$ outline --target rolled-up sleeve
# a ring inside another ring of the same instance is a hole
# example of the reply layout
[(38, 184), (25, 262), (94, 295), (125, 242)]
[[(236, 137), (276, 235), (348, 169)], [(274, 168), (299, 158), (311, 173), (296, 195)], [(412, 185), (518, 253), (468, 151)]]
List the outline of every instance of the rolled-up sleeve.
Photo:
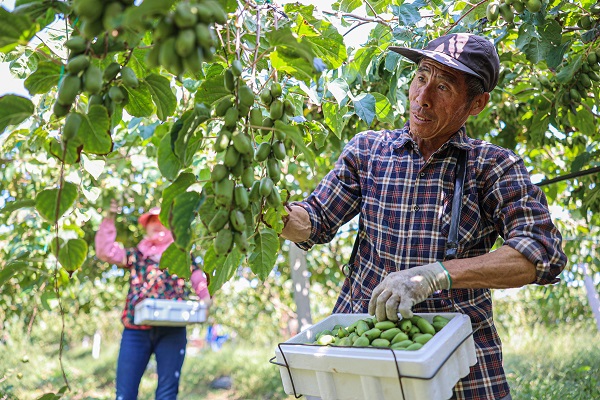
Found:
[(345, 146), (333, 169), (329, 172), (310, 195), (304, 201), (292, 203), (304, 208), (308, 212), (311, 223), (311, 232), (308, 240), (297, 244), (301, 249), (308, 250), (316, 243), (327, 243), (332, 240), (340, 227), (357, 215), (360, 209), (361, 194), (359, 173), (361, 160), (361, 154), (368, 150), (364, 143), (363, 134), (358, 134)]
[(545, 195), (539, 187), (531, 183), (529, 174), (522, 160), (514, 154), (499, 161), (493, 171), (503, 171), (488, 190), (484, 200), (484, 205), (487, 210), (493, 210), (492, 217), (497, 230), (502, 233), (506, 245), (518, 251), (536, 266), (536, 279), (534, 283), (541, 284), (549, 284), (559, 282), (558, 276), (566, 266), (567, 258), (562, 249), (562, 236), (552, 221)]
[(116, 241), (117, 233), (113, 219), (106, 218), (101, 223), (95, 237), (95, 247), (96, 255), (100, 260), (121, 266), (125, 265), (126, 259), (126, 250)]

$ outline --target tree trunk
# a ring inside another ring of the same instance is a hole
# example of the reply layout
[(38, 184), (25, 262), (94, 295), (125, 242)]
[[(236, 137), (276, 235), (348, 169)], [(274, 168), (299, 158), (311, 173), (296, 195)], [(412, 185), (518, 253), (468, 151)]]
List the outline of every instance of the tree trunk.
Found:
[(594, 283), (592, 279), (589, 275), (587, 271), (587, 266), (584, 262), (579, 265), (582, 269), (584, 277), (584, 282), (587, 292), (588, 301), (590, 306), (597, 325), (598, 331), (600, 331), (600, 302), (599, 295), (596, 291)]
[(294, 299), (296, 304), (297, 320), (295, 329), (289, 329), (293, 332), (298, 333), (309, 327), (312, 323), (309, 294), (310, 292), (310, 285), (306, 262), (306, 252), (298, 248), (295, 244), (291, 243), (289, 253), (292, 280), (294, 289)]

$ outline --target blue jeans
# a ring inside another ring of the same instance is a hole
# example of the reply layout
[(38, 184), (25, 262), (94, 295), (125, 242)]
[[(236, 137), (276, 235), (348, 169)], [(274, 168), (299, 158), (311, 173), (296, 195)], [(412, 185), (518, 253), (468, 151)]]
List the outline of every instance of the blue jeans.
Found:
[(137, 400), (139, 384), (152, 354), (155, 354), (158, 378), (158, 383), (155, 395), (155, 400), (176, 400), (178, 392), (180, 375), (185, 356), (187, 340), (185, 327), (154, 327), (149, 330), (124, 329), (121, 342), (116, 373), (116, 400)]

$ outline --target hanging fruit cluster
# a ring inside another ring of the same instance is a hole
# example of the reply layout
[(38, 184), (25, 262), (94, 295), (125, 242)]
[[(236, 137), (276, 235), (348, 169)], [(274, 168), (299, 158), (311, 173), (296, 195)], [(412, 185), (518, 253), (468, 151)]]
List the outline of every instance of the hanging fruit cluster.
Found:
[(572, 80), (564, 87), (563, 102), (564, 104), (575, 103), (579, 103), (588, 97), (588, 93), (595, 81), (596, 82), (600, 82), (600, 78), (599, 74), (600, 68), (600, 48), (594, 49), (590, 49), (579, 70), (574, 76)]
[[(265, 201), (275, 209), (282, 207), (282, 199), (277, 185), (281, 178), (281, 162), (287, 156), (284, 144), (285, 134), (272, 128), (277, 120), (287, 121), (287, 116), (293, 114), (292, 102), (282, 100), (282, 86), (275, 81), (259, 95), (265, 108), (255, 103), (255, 94), (242, 78), (243, 67), (239, 60), (234, 60), (229, 68), (224, 71), (224, 87), (233, 94), (224, 98), (216, 106), (214, 111), (217, 118), (222, 118), (223, 124), (217, 134), (213, 148), (221, 160), (212, 170), (211, 176), (217, 212), (208, 224), (208, 231), (216, 234), (213, 248), (218, 256), (226, 254), (235, 246), (244, 254), (249, 250), (248, 234), (252, 232), (249, 225), (252, 220), (251, 206), (257, 206), (259, 213)], [(258, 180), (255, 175), (255, 166), (264, 166)], [(263, 111), (268, 112), (268, 116), (263, 118)], [(254, 142), (261, 143), (255, 148)]]
[(81, 36), (87, 40), (91, 40), (104, 32), (111, 31), (120, 27), (124, 13), (126, 8), (134, 4), (134, 0), (115, 0), (111, 1), (97, 0), (73, 0), (73, 9), (78, 16), (81, 22), (79, 29)]
[(542, 8), (542, 0), (504, 0), (496, 1), (494, 0), (487, 5), (486, 14), (488, 21), (493, 22), (497, 21), (500, 16), (508, 23), (512, 23), (514, 20), (514, 12), (521, 14), (526, 10), (532, 13), (539, 12)]
[(177, 3), (175, 10), (162, 17), (153, 34), (154, 46), (147, 56), (147, 62), (152, 67), (162, 66), (168, 71), (175, 75), (180, 75), (186, 70), (193, 73), (199, 70), (203, 61), (211, 61), (214, 53), (215, 35), (211, 26), (214, 23), (223, 24), (227, 23), (227, 16), (217, 1), (207, 0), (197, 0), (188, 2)]
[(590, 7), (590, 14), (584, 15), (577, 21), (577, 26), (583, 29), (588, 30), (593, 28), (597, 25), (600, 20), (600, 2), (598, 2)]

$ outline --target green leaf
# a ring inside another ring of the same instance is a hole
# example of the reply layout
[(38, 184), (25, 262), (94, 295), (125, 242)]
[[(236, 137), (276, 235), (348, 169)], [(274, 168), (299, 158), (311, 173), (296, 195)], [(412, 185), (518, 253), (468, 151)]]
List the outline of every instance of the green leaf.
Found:
[(265, 280), (268, 276), (270, 272), (274, 267), (279, 249), (279, 239), (274, 230), (267, 228), (263, 228), (255, 235), (255, 247), (254, 251), (249, 257), (248, 262), (251, 269), (261, 280)]
[(284, 132), (287, 137), (290, 138), (297, 148), (297, 152), (305, 155), (305, 158), (310, 167), (313, 169), (315, 168), (315, 157), (312, 151), (307, 148), (305, 144), (302, 136), (298, 127), (292, 125), (286, 124), (278, 120), (275, 123), (274, 128), (283, 132)]
[(88, 250), (88, 246), (86, 241), (82, 239), (72, 239), (68, 241), (61, 247), (59, 251), (58, 258), (59, 263), (68, 271), (74, 271), (80, 267), (86, 259)]
[(10, 261), (4, 265), (0, 271), (0, 289), (10, 278), (21, 270), (27, 268), (27, 263), (20, 261)]
[(354, 109), (356, 113), (369, 127), (376, 115), (376, 99), (372, 94), (368, 93), (362, 93), (353, 100)]
[(166, 134), (161, 140), (158, 149), (158, 166), (163, 176), (169, 180), (174, 180), (177, 176), (182, 167), (182, 163), (172, 150), (171, 141), (171, 134)]
[(586, 168), (590, 160), (591, 156), (589, 152), (582, 152), (584, 153), (580, 154), (572, 161), (571, 166), (570, 172), (572, 173), (581, 171), (585, 166)]
[(50, 62), (41, 62), (35, 71), (25, 79), (24, 84), (25, 88), (29, 91), (30, 95), (45, 93), (48, 93), (52, 88), (57, 88), (62, 71), (62, 67), (56, 63)]
[(339, 10), (343, 12), (349, 13), (355, 10), (363, 5), (363, 2), (360, 0), (343, 0), (337, 4), (339, 4)]
[(77, 198), (77, 187), (73, 183), (65, 182), (62, 188), (45, 189), (38, 193), (35, 200), (36, 209), (37, 209), (41, 216), (52, 223), (56, 223), (74, 203)]
[(185, 172), (179, 175), (176, 180), (171, 183), (168, 187), (164, 189), (162, 193), (161, 210), (159, 218), (164, 227), (169, 225), (168, 219), (173, 202), (176, 196), (187, 191), (187, 189), (193, 184), (197, 182), (194, 174)]
[(4, 207), (0, 209), (0, 214), (3, 214), (7, 216), (16, 210), (23, 208), (26, 208), (35, 207), (35, 200), (29, 199), (25, 199), (27, 200), (21, 200), (9, 202), (5, 203)]
[(315, 145), (316, 149), (321, 149), (326, 145), (326, 141), (329, 135), (329, 131), (325, 127), (324, 125), (317, 121), (313, 120), (314, 121), (308, 121), (302, 124), (310, 134), (312, 138), (312, 141)]
[(313, 67), (312, 62), (309, 62), (302, 58), (297, 56), (297, 52), (284, 49), (280, 49), (272, 52), (269, 57), (273, 68), (279, 71), (284, 72), (301, 81), (308, 83), (312, 79)]
[(422, 18), (420, 14), (418, 6), (411, 4), (405, 3), (397, 7), (392, 7), (394, 13), (398, 18), (400, 26), (415, 26)]
[(232, 94), (225, 88), (224, 83), (224, 78), (223, 73), (219, 75), (213, 76), (203, 81), (196, 93), (195, 99), (196, 103), (201, 103), (203, 102), (209, 106), (210, 106), (220, 101), (226, 97), (231, 97)]
[(322, 107), (325, 124), (331, 129), (338, 139), (341, 139), (341, 135), (344, 128), (348, 122), (348, 118), (343, 117), (348, 111), (348, 107), (345, 106), (341, 108), (335, 103), (327, 102), (323, 102)]
[(109, 132), (110, 126), (110, 121), (107, 110), (104, 106), (98, 105), (92, 105), (87, 114), (82, 114), (83, 120), (78, 134), (82, 139), (85, 152), (96, 154), (108, 154), (112, 149), (112, 139)]
[(26, 46), (38, 31), (39, 26), (33, 22), (28, 17), (21, 15), (17, 15), (8, 11), (2, 7), (0, 7), (0, 52), (7, 54), (18, 45)]
[(579, 56), (574, 57), (572, 61), (568, 63), (562, 68), (560, 70), (556, 76), (557, 82), (563, 84), (567, 84), (573, 79), (574, 75), (578, 72), (581, 67), (582, 63), (582, 55), (577, 55)]
[(168, 270), (169, 274), (188, 279), (191, 275), (191, 257), (189, 251), (179, 248), (176, 243), (172, 243), (163, 253), (160, 260), (159, 268)]
[(177, 99), (170, 86), (170, 81), (166, 78), (157, 74), (151, 74), (146, 76), (142, 84), (147, 86), (151, 94), (152, 99), (156, 106), (158, 119), (164, 121), (173, 114), (177, 105)]
[(174, 198), (173, 205), (170, 215), (169, 225), (174, 237), (175, 242), (177, 246), (189, 252), (191, 249), (191, 240), (192, 232), (191, 225), (196, 217), (199, 208), (202, 203), (202, 199), (199, 193), (191, 191), (179, 194)]
[(153, 115), (156, 109), (152, 101), (152, 96), (149, 87), (146, 85), (140, 84), (137, 88), (133, 89), (125, 86), (123, 86), (128, 93), (129, 101), (124, 107), (128, 114), (135, 117), (149, 117)]
[(17, 125), (24, 121), (32, 115), (34, 111), (34, 104), (27, 98), (15, 95), (6, 95), (1, 97), (0, 98), (0, 133), (3, 133), (9, 125)]
[(204, 257), (204, 271), (210, 277), (208, 288), (211, 295), (212, 295), (234, 276), (242, 261), (243, 256), (239, 251), (236, 246), (225, 256), (217, 256), (212, 245), (207, 250)]
[[(49, 152), (53, 155), (58, 159), (65, 162), (67, 164), (74, 164), (79, 163), (80, 159), (80, 155), (83, 149), (83, 144), (81, 136), (76, 136), (73, 140), (68, 141), (67, 145), (66, 154), (64, 150), (63, 143), (58, 141), (57, 139), (52, 139), (49, 145)], [(64, 160), (62, 159), (64, 154)]]
[(326, 88), (334, 97), (339, 105), (341, 106), (344, 101), (348, 98), (351, 93), (348, 83), (342, 78), (338, 78), (327, 84)]
[(343, 37), (339, 33), (331, 23), (322, 22), (320, 27), (321, 35), (314, 37), (305, 37), (302, 41), (310, 43), (316, 56), (322, 59), (330, 69), (338, 69), (348, 57)]
[(388, 123), (393, 124), (395, 118), (392, 106), (388, 98), (380, 93), (375, 92), (371, 94), (374, 96), (376, 103), (376, 114), (377, 118), (380, 122), (384, 122)]
[(598, 134), (598, 129), (596, 126), (594, 117), (591, 112), (584, 111), (580, 111), (572, 118), (574, 126), (584, 135), (588, 137), (593, 137)]

